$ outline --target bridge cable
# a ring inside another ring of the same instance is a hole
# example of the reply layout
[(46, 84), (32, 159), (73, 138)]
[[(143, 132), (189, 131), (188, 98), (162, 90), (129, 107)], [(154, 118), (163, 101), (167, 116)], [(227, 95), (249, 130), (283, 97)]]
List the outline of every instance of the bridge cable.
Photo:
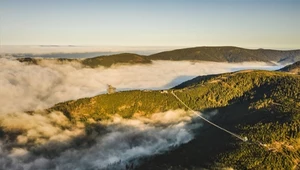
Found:
[(200, 117), (201, 119), (214, 126), (225, 132), (229, 133), (231, 135), (243, 141), (243, 142), (247, 142), (248, 140), (248, 138), (247, 137), (243, 137), (232, 132), (226, 129), (219, 126), (205, 118), (199, 114), (200, 113), (192, 109), (183, 102), (172, 90), (171, 93), (181, 104), (182, 104), (189, 110), (193, 112), (196, 116)]

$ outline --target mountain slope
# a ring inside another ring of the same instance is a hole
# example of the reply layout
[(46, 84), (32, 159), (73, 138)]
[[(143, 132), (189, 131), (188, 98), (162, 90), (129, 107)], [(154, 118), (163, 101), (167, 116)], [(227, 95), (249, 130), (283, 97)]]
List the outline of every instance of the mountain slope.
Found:
[[(196, 131), (197, 137), (187, 144), (185, 144), (169, 152), (154, 156), (150, 158), (145, 158), (144, 163), (136, 169), (167, 169), (171, 167), (174, 169), (204, 169), (221, 169), (225, 168), (242, 169), (299, 169), (300, 151), (300, 120), (300, 93), (299, 76), (295, 76), (283, 78), (276, 77), (280, 75), (275, 74), (269, 77), (265, 75), (258, 78), (253, 77), (247, 82), (247, 78), (240, 75), (237, 83), (250, 82), (264, 80), (253, 87), (247, 90), (241, 95), (232, 99), (229, 103), (224, 106), (212, 108), (220, 113), (213, 118), (212, 121), (223, 127), (248, 138), (249, 142), (242, 142), (210, 125), (207, 125)], [(196, 78), (180, 86), (192, 91), (196, 94), (195, 88), (206, 86), (207, 81), (213, 83), (217, 84), (225, 81), (227, 83), (219, 87), (221, 89), (225, 86), (232, 86), (229, 80), (224, 80), (222, 76), (216, 75), (208, 80), (203, 80), (203, 78)], [(222, 95), (234, 95), (235, 91), (229, 91)], [(213, 87), (213, 94), (220, 90)], [(250, 71), (243, 76), (251, 77)], [(210, 97), (219, 96), (215, 94)]]
[[(203, 168), (216, 169), (230, 167), (237, 169), (286, 169), (299, 168), (300, 152), (300, 124), (299, 120), (300, 116), (300, 77), (296, 75), (273, 71), (256, 71), (248, 70), (238, 72), (215, 75), (207, 77), (199, 77), (185, 83), (174, 88), (174, 92), (188, 105), (193, 109), (209, 113), (212, 110), (216, 110), (220, 113), (213, 117), (212, 120), (223, 127), (241, 135), (249, 138), (249, 142), (242, 142), (218, 129), (207, 124), (202, 128), (195, 130), (196, 138), (188, 143), (175, 148), (171, 151), (143, 159), (143, 163), (134, 168), (139, 169), (182, 169), (186, 168), (191, 169)], [(100, 120), (109, 119), (112, 115), (117, 114), (129, 119), (136, 114), (140, 116), (149, 116), (153, 113), (180, 108), (185, 108), (169, 93), (154, 91), (128, 91), (111, 94), (107, 94), (58, 104), (48, 110), (50, 111), (57, 110), (62, 112), (66, 115), (74, 122), (78, 121), (88, 123), (92, 120)]]
[[(183, 89), (175, 90), (175, 93), (190, 106), (194, 109), (201, 110), (209, 108), (226, 106), (235, 98), (240, 97), (250, 90), (256, 87), (268, 83), (273, 83), (272, 89), (276, 87), (275, 85), (278, 81), (282, 82), (287, 81), (296, 81), (292, 83), (298, 87), (297, 82), (299, 81), (299, 77), (292, 75), (288, 75), (284, 73), (267, 71), (250, 71), (242, 71), (233, 73), (229, 73), (212, 76), (203, 80), (195, 82), (186, 86), (182, 86)], [(99, 116), (103, 118), (109, 118), (109, 114), (119, 114), (128, 117), (135, 113), (142, 113), (145, 115), (155, 112), (164, 111), (181, 107), (180, 103), (169, 93), (162, 93), (158, 91), (128, 91), (124, 92), (120, 92), (112, 94), (106, 94), (88, 98), (81, 99), (58, 104), (51, 109), (55, 109), (67, 112), (73, 118), (78, 120), (87, 115), (92, 118)], [(288, 87), (288, 85), (280, 84), (281, 86)], [(197, 78), (190, 81), (198, 80)]]
[(289, 72), (295, 74), (300, 74), (300, 61), (296, 62), (281, 69), (279, 71)]
[(152, 60), (173, 60), (177, 61), (182, 60), (211, 61), (218, 62), (236, 62), (257, 61), (267, 62), (274, 61), (283, 63), (294, 62), (300, 60), (300, 50), (295, 50), (285, 51), (275, 50), (259, 49), (255, 50), (247, 49), (236, 47), (195, 47), (193, 48), (180, 49), (176, 50), (163, 52), (151, 55), (148, 57)]

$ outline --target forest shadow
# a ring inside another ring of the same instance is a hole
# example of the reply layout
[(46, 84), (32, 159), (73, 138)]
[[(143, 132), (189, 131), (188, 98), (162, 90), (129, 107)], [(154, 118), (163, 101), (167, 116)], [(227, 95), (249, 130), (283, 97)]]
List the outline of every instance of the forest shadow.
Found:
[[(146, 158), (144, 158), (143, 163), (135, 169), (167, 169), (172, 167), (172, 170), (181, 169), (211, 169), (211, 165), (218, 159), (221, 153), (226, 153), (234, 150), (238, 148), (240, 143), (243, 141), (203, 121), (203, 126), (193, 130), (195, 138), (189, 142), (181, 145), (165, 153)], [(216, 124), (236, 134), (241, 134), (242, 130), (239, 129), (239, 125), (245, 126), (246, 125), (252, 125), (266, 118), (270, 113), (263, 110), (249, 110), (250, 101), (239, 99), (232, 99), (236, 102), (231, 101), (229, 105), (224, 107), (210, 108), (200, 111), (205, 115), (209, 115), (213, 111), (217, 110), (219, 113), (209, 119)]]

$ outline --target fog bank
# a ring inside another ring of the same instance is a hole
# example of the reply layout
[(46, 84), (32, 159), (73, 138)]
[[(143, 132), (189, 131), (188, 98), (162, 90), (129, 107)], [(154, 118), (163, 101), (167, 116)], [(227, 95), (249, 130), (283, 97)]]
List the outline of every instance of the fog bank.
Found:
[(99, 67), (94, 69), (90, 68), (84, 68), (78, 63), (57, 64), (54, 59), (53, 61), (46, 60), (38, 65), (31, 65), (19, 62), (13, 58), (0, 58), (0, 106), (1, 104), (0, 113), (7, 113), (32, 110), (43, 109), (50, 107), (56, 103), (80, 98), (94, 96), (106, 92), (107, 83), (117, 88), (117, 91), (136, 89), (165, 89), (173, 87), (185, 81), (200, 75), (214, 74), (227, 72), (250, 68), (261, 69), (274, 69), (274, 67), (264, 63), (225, 63), (203, 62), (175, 61), (155, 61), (150, 65), (121, 65), (108, 68)]
[[(171, 148), (176, 147), (191, 140), (193, 137), (191, 130), (200, 126), (200, 122), (195, 120), (192, 114), (181, 110), (158, 113), (153, 114), (150, 118), (135, 117), (131, 119), (126, 119), (116, 116), (111, 120), (103, 122), (99, 122), (89, 125), (78, 124), (74, 125), (60, 112), (54, 112), (49, 114), (37, 113), (31, 115), (24, 113), (0, 115), (0, 126), (4, 133), (4, 137), (0, 138), (0, 169), (75, 169), (79, 170), (90, 169), (123, 169), (127, 166), (137, 166), (139, 158), (163, 152)], [(10, 138), (10, 140), (3, 140), (6, 138)]]

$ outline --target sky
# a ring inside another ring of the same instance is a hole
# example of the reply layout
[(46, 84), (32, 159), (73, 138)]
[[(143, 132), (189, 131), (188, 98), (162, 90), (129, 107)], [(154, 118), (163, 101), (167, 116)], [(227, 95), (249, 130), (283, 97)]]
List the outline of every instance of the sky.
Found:
[(300, 0), (153, 0), (149, 1), (135, 0), (112, 0), (108, 1), (100, 0), (53, 0), (49, 1), (35, 0), (0, 0), (0, 36), (2, 45), (67, 45), (90, 46), (178, 46), (186, 47), (195, 46), (236, 46), (248, 48), (300, 49), (300, 23), (299, 19), (300, 13)]

